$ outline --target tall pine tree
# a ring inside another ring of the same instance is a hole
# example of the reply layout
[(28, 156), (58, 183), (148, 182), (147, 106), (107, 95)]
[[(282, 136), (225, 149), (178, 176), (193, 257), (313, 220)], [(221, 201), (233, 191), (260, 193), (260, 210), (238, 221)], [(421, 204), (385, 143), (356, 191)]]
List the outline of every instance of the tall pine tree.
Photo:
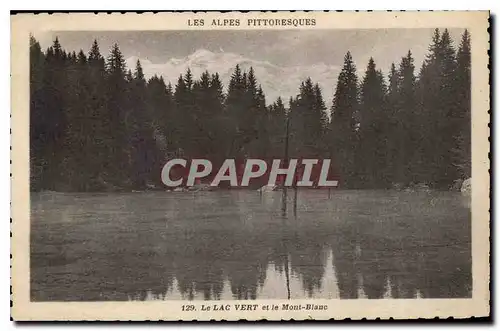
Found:
[(356, 182), (356, 173), (354, 161), (355, 149), (358, 137), (357, 134), (358, 124), (356, 118), (359, 107), (358, 96), (358, 81), (355, 64), (349, 51), (344, 58), (344, 65), (339, 75), (338, 79), (331, 112), (330, 139), (332, 143), (331, 152), (340, 181), (340, 187), (352, 187), (360, 184)]
[(390, 184), (391, 180), (386, 157), (389, 148), (388, 143), (389, 138), (388, 133), (390, 128), (386, 102), (386, 88), (382, 73), (377, 70), (373, 58), (370, 57), (360, 89), (360, 106), (359, 146), (356, 149), (357, 153), (355, 158), (359, 171), (358, 175), (362, 186), (370, 188), (386, 187)]
[(456, 146), (454, 150), (454, 155), (453, 162), (456, 166), (460, 177), (464, 179), (471, 177), (471, 62), (470, 33), (466, 29), (462, 36), (461, 42), (457, 54), (457, 65), (455, 78), (456, 90), (456, 114), (457, 132), (455, 135)]

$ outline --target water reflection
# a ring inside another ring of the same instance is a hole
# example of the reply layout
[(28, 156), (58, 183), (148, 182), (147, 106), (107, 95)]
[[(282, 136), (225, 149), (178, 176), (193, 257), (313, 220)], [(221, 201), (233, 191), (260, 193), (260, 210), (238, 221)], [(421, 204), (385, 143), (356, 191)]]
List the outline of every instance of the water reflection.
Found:
[(324, 192), (299, 192), (296, 217), (281, 217), (281, 195), (277, 191), (261, 197), (253, 192), (219, 192), (128, 194), (123, 195), (36, 195), (32, 197), (31, 294), (34, 301), (47, 300), (161, 300), (184, 299), (197, 300), (286, 298), (410, 298), (471, 297), (471, 283), (470, 211), (453, 193), (411, 194), (383, 192), (337, 192), (329, 199)]

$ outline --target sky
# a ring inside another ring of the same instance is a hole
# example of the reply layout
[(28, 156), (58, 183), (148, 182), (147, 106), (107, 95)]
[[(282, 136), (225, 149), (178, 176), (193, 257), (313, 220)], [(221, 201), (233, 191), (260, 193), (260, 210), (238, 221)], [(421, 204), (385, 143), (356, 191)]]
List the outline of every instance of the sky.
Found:
[[(230, 52), (255, 60), (266, 61), (281, 66), (299, 66), (321, 64), (341, 66), (346, 52), (350, 51), (359, 70), (364, 70), (370, 57), (374, 58), (379, 68), (387, 72), (392, 62), (398, 63), (402, 57), (411, 49), (417, 70), (424, 59), (432, 37), (433, 29), (372, 29), (368, 30), (289, 30), (279, 31), (273, 30), (227, 31), (127, 31), (99, 32), (93, 31), (51, 32), (35, 36), (40, 42), (43, 49), (49, 46), (56, 35), (65, 49), (78, 51), (82, 49), (88, 52), (93, 40), (97, 39), (100, 45), (101, 53), (106, 56), (113, 43), (118, 43), (126, 58), (133, 56), (156, 63), (163, 63), (172, 58), (183, 58), (199, 49), (206, 49), (213, 52)], [(460, 40), (461, 29), (451, 29), (451, 34), (457, 47)]]

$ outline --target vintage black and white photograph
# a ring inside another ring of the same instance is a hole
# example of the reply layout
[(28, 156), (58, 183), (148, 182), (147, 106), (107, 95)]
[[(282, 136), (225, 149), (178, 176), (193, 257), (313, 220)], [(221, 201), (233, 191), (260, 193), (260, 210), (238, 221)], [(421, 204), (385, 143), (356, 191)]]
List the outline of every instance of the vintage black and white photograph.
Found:
[[(472, 45), (476, 36), (468, 25), (384, 28), (313, 29), (321, 21), (310, 15), (302, 19), (185, 19), (186, 28), (173, 30), (59, 30), (29, 31), (29, 152), (29, 301), (34, 302), (144, 302), (183, 301), (182, 311), (238, 309), (228, 305), (241, 299), (244, 310), (260, 310), (259, 300), (279, 300), (279, 310), (327, 310), (327, 305), (314, 305), (316, 298), (339, 302), (348, 299), (470, 299), (474, 297), (472, 191), (473, 170), (472, 117)], [(198, 25), (218, 27), (256, 25), (257, 29), (188, 29)]]

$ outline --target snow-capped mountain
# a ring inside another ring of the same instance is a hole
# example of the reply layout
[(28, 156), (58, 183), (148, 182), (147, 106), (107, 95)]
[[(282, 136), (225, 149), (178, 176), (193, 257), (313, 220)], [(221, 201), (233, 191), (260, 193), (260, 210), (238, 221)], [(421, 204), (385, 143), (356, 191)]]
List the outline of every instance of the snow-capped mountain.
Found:
[(319, 83), (322, 89), (324, 99), (328, 106), (331, 102), (340, 67), (321, 63), (305, 66), (279, 66), (269, 62), (250, 59), (237, 54), (224, 52), (212, 52), (204, 49), (200, 49), (183, 58), (172, 58), (164, 63), (153, 63), (149, 60), (132, 56), (126, 60), (127, 67), (134, 69), (139, 58), (146, 78), (156, 75), (162, 75), (166, 81), (175, 84), (180, 74), (184, 74), (189, 67), (196, 79), (207, 69), (210, 73), (218, 72), (225, 88), (228, 83), (236, 65), (239, 64), (242, 69), (247, 71), (250, 67), (254, 68), (257, 79), (262, 86), (268, 103), (274, 102), (280, 95), (286, 104), (290, 96), (297, 96), (300, 83), (308, 77)]

